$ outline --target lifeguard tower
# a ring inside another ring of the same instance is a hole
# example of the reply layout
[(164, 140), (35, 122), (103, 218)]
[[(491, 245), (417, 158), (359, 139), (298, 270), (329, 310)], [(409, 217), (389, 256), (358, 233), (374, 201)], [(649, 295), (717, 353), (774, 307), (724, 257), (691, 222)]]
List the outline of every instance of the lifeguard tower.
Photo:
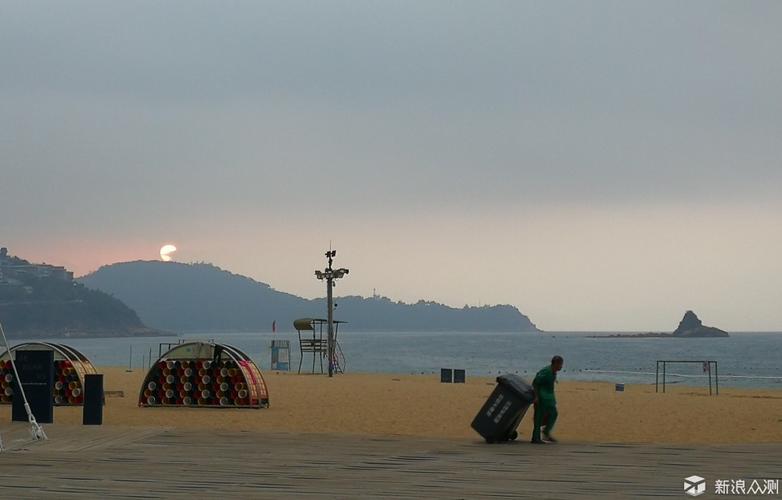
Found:
[[(294, 321), (294, 328), (297, 330), (300, 348), (300, 360), (298, 373), (301, 373), (304, 358), (306, 354), (312, 354), (312, 373), (315, 373), (316, 363), (319, 359), (320, 369), (320, 373), (324, 373), (323, 359), (328, 359), (328, 336), (324, 334), (324, 327), (328, 328), (328, 320), (317, 318), (302, 318)], [(347, 321), (341, 321), (333, 320), (334, 330), (333, 338), (335, 347), (332, 365), (333, 371), (337, 373), (344, 373), (345, 361), (345, 356), (337, 340), (339, 325)]]

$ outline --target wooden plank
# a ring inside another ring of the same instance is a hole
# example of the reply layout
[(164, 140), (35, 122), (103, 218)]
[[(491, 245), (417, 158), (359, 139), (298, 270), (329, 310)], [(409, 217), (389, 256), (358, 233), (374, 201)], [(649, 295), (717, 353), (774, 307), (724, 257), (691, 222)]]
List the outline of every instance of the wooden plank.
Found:
[(150, 496), (170, 497), (187, 496), (207, 497), (227, 495), (291, 497), (388, 498), (503, 498), (534, 497), (562, 498), (576, 496), (611, 498), (615, 497), (682, 496), (682, 478), (695, 474), (711, 479), (777, 477), (782, 459), (782, 445), (758, 445), (682, 447), (635, 445), (591, 445), (565, 444), (539, 447), (521, 443), (488, 446), (480, 442), (425, 439), (370, 439), (358, 436), (282, 434), (220, 431), (215, 433), (176, 429), (53, 426), (46, 426), (51, 440), (41, 443), (28, 443), (0, 455), (0, 490), (18, 498), (67, 497), (93, 497), (112, 498)]

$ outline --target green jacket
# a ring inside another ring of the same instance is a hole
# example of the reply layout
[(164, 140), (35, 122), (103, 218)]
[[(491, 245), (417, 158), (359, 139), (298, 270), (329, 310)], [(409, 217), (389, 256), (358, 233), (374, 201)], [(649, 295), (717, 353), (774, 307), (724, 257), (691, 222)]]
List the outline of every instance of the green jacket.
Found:
[(539, 401), (542, 404), (556, 404), (556, 401), (554, 391), (554, 384), (556, 379), (556, 375), (553, 371), (551, 366), (549, 365), (537, 372), (532, 384)]

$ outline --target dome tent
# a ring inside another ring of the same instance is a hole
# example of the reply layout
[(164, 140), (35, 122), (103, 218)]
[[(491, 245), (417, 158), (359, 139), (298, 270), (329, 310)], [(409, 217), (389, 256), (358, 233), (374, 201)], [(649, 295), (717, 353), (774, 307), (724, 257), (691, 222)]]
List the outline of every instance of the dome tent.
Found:
[(250, 357), (240, 350), (229, 345), (198, 341), (178, 344), (161, 356), (152, 366), (146, 376), (139, 393), (139, 407), (168, 406), (237, 407), (244, 408), (260, 408), (269, 406), (269, 399), (266, 384), (260, 371)]
[(0, 403), (11, 403), (13, 399), (13, 380), (14, 376), (9, 356), (15, 356), (16, 350), (34, 350), (53, 351), (55, 376), (53, 394), (54, 405), (59, 406), (82, 405), (84, 378), (85, 374), (96, 374), (97, 370), (86, 356), (73, 347), (65, 345), (45, 342), (29, 342), (16, 345), (5, 351), (0, 357)]

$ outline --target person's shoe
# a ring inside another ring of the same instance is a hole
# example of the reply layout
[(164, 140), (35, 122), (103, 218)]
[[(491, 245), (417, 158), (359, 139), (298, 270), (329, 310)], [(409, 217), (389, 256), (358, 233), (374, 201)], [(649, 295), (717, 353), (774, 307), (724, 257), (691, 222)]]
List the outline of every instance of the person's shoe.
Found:
[(530, 443), (533, 444), (546, 444), (545, 441), (544, 441), (540, 439), (532, 439)]
[(558, 440), (552, 436), (548, 434), (544, 434), (544, 440), (549, 442), (552, 443), (558, 443)]

